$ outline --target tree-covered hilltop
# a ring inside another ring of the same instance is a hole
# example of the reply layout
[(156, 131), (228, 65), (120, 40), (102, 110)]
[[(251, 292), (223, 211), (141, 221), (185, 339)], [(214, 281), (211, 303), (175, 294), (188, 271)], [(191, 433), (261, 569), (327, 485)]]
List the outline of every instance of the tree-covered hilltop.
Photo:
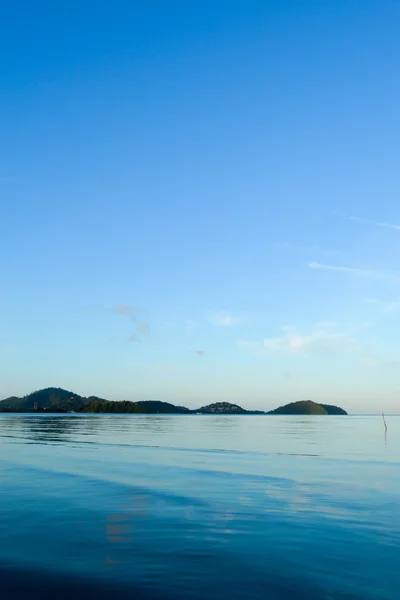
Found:
[(266, 414), (261, 411), (250, 411), (242, 408), (241, 406), (227, 402), (218, 402), (208, 405), (204, 406), (194, 411), (197, 414), (235, 414), (239, 415), (252, 414)]
[(86, 403), (91, 400), (80, 396), (70, 391), (54, 387), (49, 387), (32, 393), (21, 398), (13, 397), (4, 400), (0, 402), (0, 409), (5, 409), (17, 411), (44, 409), (55, 408), (67, 411), (80, 411)]
[(207, 414), (245, 414), (247, 411), (238, 405), (225, 402), (218, 402), (216, 403), (210, 404), (197, 409), (196, 413)]
[(81, 412), (90, 413), (120, 413), (157, 414), (190, 414), (192, 411), (184, 407), (180, 407), (166, 402), (156, 401), (142, 401), (138, 402), (124, 401), (102, 401), (100, 402), (94, 401), (87, 404), (83, 407)]
[(87, 404), (82, 408), (80, 412), (89, 413), (103, 413), (116, 414), (145, 413), (145, 410), (139, 404), (135, 402), (125, 401), (106, 401), (102, 402), (94, 401)]
[(307, 401), (300, 401), (287, 404), (267, 413), (270, 415), (347, 415), (347, 411), (335, 406), (315, 403), (315, 402), (309, 400)]
[(150, 400), (148, 401), (139, 401), (138, 404), (143, 408), (145, 413), (160, 414), (191, 414), (193, 411), (185, 407), (177, 406), (167, 402)]

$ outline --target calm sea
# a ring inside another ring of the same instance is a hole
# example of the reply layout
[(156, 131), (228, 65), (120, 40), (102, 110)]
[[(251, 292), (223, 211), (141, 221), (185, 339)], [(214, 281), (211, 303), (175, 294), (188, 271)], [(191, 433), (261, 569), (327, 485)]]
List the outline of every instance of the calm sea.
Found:
[(388, 429), (386, 437), (381, 417), (320, 417), (194, 416), (0, 415), (0, 599), (58, 600), (62, 598), (140, 599), (395, 600), (400, 598), (400, 417), (387, 417)]

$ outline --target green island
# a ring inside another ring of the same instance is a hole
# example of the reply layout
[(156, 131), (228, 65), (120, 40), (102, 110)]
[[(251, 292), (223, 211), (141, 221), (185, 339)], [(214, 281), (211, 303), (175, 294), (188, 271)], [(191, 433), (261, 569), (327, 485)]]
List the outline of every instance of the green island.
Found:
[(219, 402), (207, 405), (194, 410), (166, 402), (153, 400), (132, 402), (133, 401), (110, 401), (96, 396), (84, 397), (69, 391), (59, 388), (50, 387), (32, 393), (21, 398), (13, 396), (0, 401), (0, 412), (47, 413), (94, 413), (117, 414), (153, 414), (210, 415), (214, 414), (237, 415), (348, 415), (344, 409), (332, 405), (316, 403), (310, 400), (294, 402), (277, 408), (271, 411), (247, 410), (238, 405), (227, 402)]

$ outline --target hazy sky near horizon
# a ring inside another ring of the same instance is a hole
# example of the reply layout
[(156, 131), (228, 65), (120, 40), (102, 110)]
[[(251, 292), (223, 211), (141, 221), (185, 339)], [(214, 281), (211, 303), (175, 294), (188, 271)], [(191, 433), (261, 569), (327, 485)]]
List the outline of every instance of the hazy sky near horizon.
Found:
[(301, 398), (336, 403), (353, 412), (400, 411), (400, 225), (399, 112), (400, 2), (385, 0), (282, 0), (70, 1), (66, 3), (16, 0), (0, 6), (0, 396), (18, 395), (51, 385), (115, 399), (157, 399), (192, 405), (223, 400), (237, 402), (246, 407), (268, 408)]

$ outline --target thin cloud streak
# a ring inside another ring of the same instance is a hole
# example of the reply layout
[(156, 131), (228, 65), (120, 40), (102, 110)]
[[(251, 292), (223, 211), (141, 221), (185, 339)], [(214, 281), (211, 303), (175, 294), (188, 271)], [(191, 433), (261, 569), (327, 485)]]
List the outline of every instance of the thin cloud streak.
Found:
[(252, 351), (256, 355), (265, 357), (282, 356), (291, 356), (303, 358), (308, 358), (326, 356), (337, 354), (341, 355), (345, 354), (358, 354), (359, 348), (356, 340), (353, 336), (353, 332), (351, 328), (343, 328), (334, 323), (317, 323), (307, 331), (300, 331), (296, 328), (282, 327), (282, 334), (274, 338), (267, 338), (258, 342), (244, 340), (238, 341), (238, 346), (244, 349)]
[(350, 220), (358, 223), (365, 224), (373, 225), (377, 227), (392, 229), (400, 231), (400, 225), (393, 224), (385, 222), (378, 222), (366, 219), (356, 217), (352, 216)]
[(229, 327), (234, 325), (238, 323), (239, 319), (230, 314), (224, 313), (211, 313), (208, 320), (212, 324), (221, 327)]
[(344, 266), (329, 265), (327, 264), (315, 262), (310, 262), (306, 265), (311, 269), (315, 269), (333, 271), (345, 273), (357, 276), (367, 277), (372, 278), (385, 280), (400, 283), (400, 276), (392, 274), (379, 271), (355, 268)]

